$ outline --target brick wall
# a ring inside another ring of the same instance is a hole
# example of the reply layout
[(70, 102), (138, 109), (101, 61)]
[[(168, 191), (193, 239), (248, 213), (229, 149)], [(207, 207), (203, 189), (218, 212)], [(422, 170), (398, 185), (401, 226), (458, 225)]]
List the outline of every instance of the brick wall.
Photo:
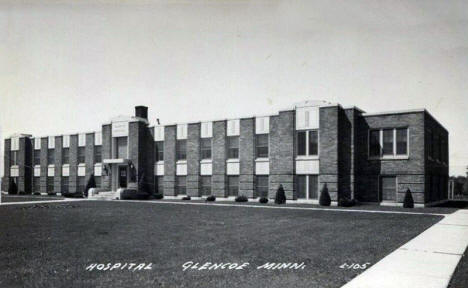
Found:
[(319, 142), (319, 153), (320, 157), (319, 166), (319, 182), (320, 184), (319, 189), (321, 190), (326, 183), (327, 185), (330, 196), (333, 201), (336, 201), (338, 196), (338, 151), (339, 109), (342, 109), (337, 106), (330, 107), (321, 107), (319, 119), (320, 123)]
[(10, 158), (11, 140), (9, 139), (5, 139), (4, 142), (4, 176), (2, 179), (2, 191), (8, 191), (10, 172)]
[(63, 166), (62, 159), (63, 136), (58, 136), (56, 137), (55, 138), (55, 147), (54, 172), (54, 193), (61, 193), (62, 181), (62, 164)]
[(213, 123), (213, 130), (212, 153), (212, 194), (219, 197), (223, 197), (227, 196), (226, 181), (226, 121), (217, 121)]
[(85, 166), (86, 164), (85, 171), (86, 175), (85, 179), (85, 183), (87, 184), (91, 176), (94, 172), (94, 133), (88, 133), (86, 134), (85, 153)]
[(254, 160), (255, 148), (254, 140), (255, 130), (255, 118), (246, 118), (240, 120), (240, 126), (239, 149), (240, 170), (239, 181), (239, 195), (244, 195), (250, 198), (254, 196), (254, 176), (255, 164)]
[(187, 182), (187, 195), (192, 196), (200, 196), (200, 147), (200, 123), (194, 123), (188, 125), (187, 146)]
[(44, 138), (41, 138), (40, 161), (40, 166), (41, 164), (40, 171), (40, 190), (41, 194), (46, 194), (47, 192), (47, 173), (48, 165), (47, 161), (48, 145), (48, 138), (46, 137), (42, 137)]
[[(103, 125), (102, 128), (102, 146), (101, 151), (103, 160), (113, 158), (111, 157), (112, 149), (112, 144), (111, 125), (107, 124), (109, 125)], [(107, 175), (102, 176), (101, 180), (101, 184), (103, 189), (111, 189), (111, 176), (108, 176), (112, 173), (111, 172), (110, 166), (108, 166), (109, 175), (105, 176)]]
[(356, 118), (360, 111), (354, 108), (350, 109), (339, 109), (339, 182), (339, 197), (345, 197), (350, 199), (354, 198), (355, 180), (354, 181), (355, 153), (355, 140)]
[(176, 157), (175, 153), (176, 147), (176, 125), (171, 126), (165, 126), (164, 129), (165, 136), (164, 137), (165, 141), (164, 142), (164, 173), (165, 171), (164, 180), (164, 196), (175, 196), (175, 175), (176, 171), (175, 162)]
[(139, 148), (138, 177), (137, 179), (141, 179), (141, 184), (139, 189), (147, 193), (152, 194), (154, 190), (154, 164), (155, 160), (154, 149), (154, 139), (152, 134), (145, 123), (141, 122), (136, 122), (139, 130), (138, 140), (140, 144)]
[(69, 171), (69, 192), (71, 193), (75, 193), (80, 192), (82, 191), (78, 191), (78, 172), (78, 139), (78, 135), (70, 135), (69, 159), (70, 166)]

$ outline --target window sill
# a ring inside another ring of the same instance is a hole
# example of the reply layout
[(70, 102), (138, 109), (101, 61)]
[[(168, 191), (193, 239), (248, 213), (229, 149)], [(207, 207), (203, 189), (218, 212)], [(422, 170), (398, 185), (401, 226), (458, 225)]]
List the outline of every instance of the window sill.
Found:
[(376, 160), (380, 161), (391, 160), (409, 160), (409, 156), (407, 155), (402, 155), (400, 156), (391, 156), (373, 157), (368, 157), (368, 160)]
[(203, 159), (199, 161), (201, 162), (199, 163), (212, 163), (212, 159)]
[(162, 160), (158, 161), (155, 163), (158, 165), (164, 165), (164, 161)]
[(178, 160), (177, 159), (176, 164), (187, 164), (187, 160)]
[(257, 158), (256, 157), (255, 162), (269, 162), (269, 158)]
[(10, 168), (18, 169), (19, 167), (19, 165), (11, 165)]
[(69, 164), (63, 164), (62, 167), (69, 167), (71, 165)]
[(55, 164), (50, 164), (47, 166), (51, 168), (55, 167)]
[(239, 163), (240, 162), (238, 158), (230, 158), (225, 161), (228, 163)]
[(300, 155), (302, 156), (298, 156), (297, 155), (296, 160), (318, 160), (319, 158), (319, 156), (317, 155), (310, 155), (306, 156)]
[(79, 163), (78, 166), (80, 167), (84, 167), (87, 165), (84, 163)]

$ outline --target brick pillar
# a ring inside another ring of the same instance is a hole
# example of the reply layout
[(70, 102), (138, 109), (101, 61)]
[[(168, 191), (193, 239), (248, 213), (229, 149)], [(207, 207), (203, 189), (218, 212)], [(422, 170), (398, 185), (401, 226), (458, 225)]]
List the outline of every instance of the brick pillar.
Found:
[(25, 176), (25, 138), (20, 136), (19, 141), (19, 150), (17, 151), (17, 155), (18, 175), (18, 179), (17, 183), (18, 193), (24, 194), (25, 192), (25, 182), (24, 184)]
[[(129, 122), (128, 143), (129, 153), (128, 157), (132, 162), (135, 168), (135, 176), (134, 183), (138, 183), (139, 178), (139, 174), (143, 172), (141, 171), (140, 170), (139, 144), (139, 139), (141, 132), (139, 129), (139, 122)], [(129, 182), (133, 182), (130, 176), (133, 172), (129, 171)]]
[(226, 180), (226, 121), (217, 121), (213, 123), (213, 128), (212, 151), (212, 192), (214, 196), (221, 197), (227, 197)]
[(164, 142), (164, 193), (165, 196), (175, 196), (175, 184), (176, 162), (176, 124), (171, 126), (165, 126), (164, 129), (165, 136), (164, 137), (165, 141)]
[(54, 162), (55, 160), (54, 183), (54, 193), (62, 193), (61, 189), (62, 187), (62, 167), (63, 163), (62, 162), (63, 159), (62, 154), (63, 142), (63, 138), (62, 136), (59, 136), (55, 137), (55, 157)]
[(244, 195), (252, 199), (254, 195), (254, 179), (255, 161), (254, 163), (255, 155), (255, 151), (254, 147), (255, 143), (254, 137), (255, 131), (255, 119), (253, 118), (240, 119), (240, 126), (239, 149), (240, 170), (239, 181), (239, 195)]
[(85, 153), (85, 161), (86, 169), (85, 167), (86, 175), (86, 180), (85, 178), (86, 183), (94, 172), (94, 133), (88, 133), (86, 134)]
[(46, 137), (42, 137), (44, 138), (41, 138), (40, 161), (40, 190), (41, 194), (47, 194), (47, 173), (48, 165), (47, 161), (48, 145), (48, 138)]
[(188, 124), (187, 147), (187, 195), (197, 197), (201, 195), (200, 190), (200, 141), (200, 123)]
[[(101, 147), (102, 159), (109, 159), (113, 157), (111, 157), (112, 149), (112, 144), (111, 125), (109, 124), (107, 125), (103, 125), (102, 128), (102, 145)], [(102, 176), (101, 181), (102, 188), (105, 189), (111, 190), (111, 176), (112, 178), (111, 171), (112, 173), (111, 168), (109, 165), (108, 170), (109, 175), (107, 176)], [(103, 171), (104, 169), (104, 165), (106, 164), (103, 164)]]
[(320, 127), (319, 136), (319, 158), (320, 156), (319, 165), (319, 189), (321, 189), (326, 182), (330, 196), (333, 201), (337, 201), (338, 191), (338, 130), (339, 106), (333, 106), (331, 107), (320, 107), (320, 118), (319, 122)]
[(69, 192), (72, 193), (76, 193), (78, 190), (78, 180), (77, 176), (78, 166), (78, 135), (70, 135), (69, 159), (70, 166), (69, 169)]
[(295, 143), (294, 139), (295, 123), (295, 110), (280, 112), (278, 116), (274, 116), (270, 117), (270, 134), (269, 138), (270, 144), (269, 162), (270, 166), (269, 189), (269, 198), (275, 198), (276, 193), (279, 186), (282, 183), (287, 199), (296, 199), (294, 184), (294, 151)]
[(339, 189), (341, 196), (349, 198), (355, 198), (354, 192), (355, 190), (355, 158), (356, 150), (355, 152), (356, 142), (356, 118), (359, 113), (358, 109), (353, 108), (342, 110), (339, 119), (340, 124), (339, 137)]
[(2, 191), (8, 191), (9, 186), (10, 174), (10, 158), (11, 140), (9, 139), (5, 139), (4, 142), (4, 176), (2, 179)]

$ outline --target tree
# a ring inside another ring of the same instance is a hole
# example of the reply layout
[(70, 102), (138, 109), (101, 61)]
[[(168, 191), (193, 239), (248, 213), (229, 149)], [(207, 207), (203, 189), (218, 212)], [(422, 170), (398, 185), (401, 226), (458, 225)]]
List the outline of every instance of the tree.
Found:
[(91, 175), (86, 186), (85, 191), (83, 191), (83, 195), (86, 197), (88, 197), (88, 190), (92, 188), (96, 188), (96, 183), (94, 178), (94, 174), (91, 174)]
[(323, 206), (330, 206), (331, 204), (331, 198), (328, 191), (327, 184), (325, 183), (321, 191), (319, 202), (320, 205)]
[(12, 178), (10, 178), (9, 181), (8, 194), (16, 194), (18, 193), (18, 189), (16, 184)]
[(276, 193), (275, 199), (275, 203), (278, 204), (285, 204), (286, 202), (286, 198), (284, 189), (282, 185), (283, 184), (280, 184)]
[(404, 200), (403, 203), (403, 207), (406, 208), (414, 208), (414, 201), (412, 195), (412, 194), (409, 188), (408, 188), (405, 194)]

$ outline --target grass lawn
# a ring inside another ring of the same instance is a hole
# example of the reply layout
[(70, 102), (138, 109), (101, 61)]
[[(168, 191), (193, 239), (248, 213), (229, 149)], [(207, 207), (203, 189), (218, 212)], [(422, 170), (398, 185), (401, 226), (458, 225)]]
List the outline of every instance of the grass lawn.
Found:
[(59, 200), (64, 199), (63, 197), (50, 195), (45, 195), (41, 196), (37, 195), (2, 195), (2, 203), (17, 202), (38, 201)]
[[(131, 202), (79, 201), (74, 202), (33, 205), (14, 205), (0, 207), (0, 287), (30, 286), (37, 287), (67, 287), (76, 286), (99, 287), (329, 287), (339, 287), (363, 271), (339, 268), (344, 263), (373, 264), (441, 219), (439, 216), (365, 213), (330, 211), (315, 211), (237, 207), (181, 205)], [(182, 271), (182, 266), (186, 261), (201, 262), (224, 262), (251, 263), (245, 270)], [(153, 270), (139, 271), (118, 270), (108, 271), (85, 271), (90, 263), (153, 263)], [(256, 270), (257, 266), (267, 262), (305, 262), (306, 268), (298, 270)]]

